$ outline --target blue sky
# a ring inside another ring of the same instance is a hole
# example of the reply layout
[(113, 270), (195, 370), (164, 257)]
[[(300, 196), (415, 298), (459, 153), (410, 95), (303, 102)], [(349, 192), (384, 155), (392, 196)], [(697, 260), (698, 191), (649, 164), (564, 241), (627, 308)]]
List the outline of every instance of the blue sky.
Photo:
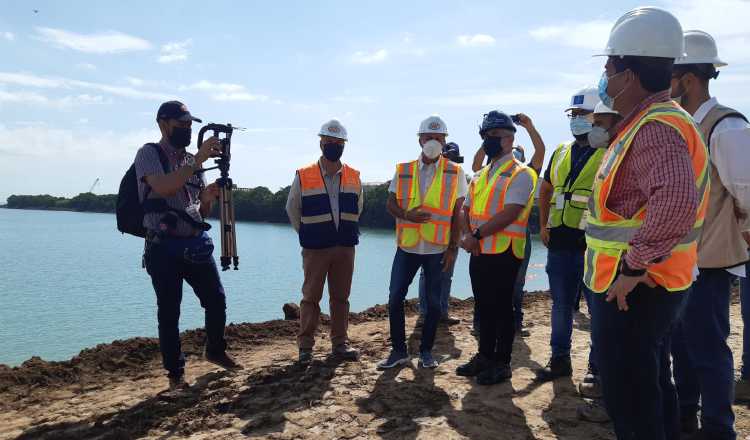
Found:
[[(160, 101), (179, 98), (205, 122), (229, 122), (249, 129), (234, 136), (233, 176), (239, 186), (267, 186), (274, 190), (290, 183), (295, 169), (319, 156), (317, 130), (326, 119), (339, 117), (351, 136), (343, 159), (362, 171), (364, 181), (384, 181), (391, 177), (395, 163), (415, 158), (419, 151), (415, 133), (422, 118), (436, 112), (445, 118), (452, 140), (460, 144), (464, 156), (471, 156), (481, 143), (476, 130), (482, 114), (494, 108), (530, 114), (548, 146), (548, 158), (555, 145), (571, 137), (563, 110), (575, 89), (598, 82), (604, 59), (591, 57), (604, 46), (612, 22), (638, 2), (369, 2), (149, 2), (141, 1), (113, 2), (1, 1), (0, 39), (0, 201), (12, 193), (70, 195), (86, 191), (97, 177), (103, 180), (95, 192), (112, 194), (141, 144), (159, 139), (154, 117)], [(668, 2), (655, 2), (673, 12), (687, 29), (702, 29), (715, 35), (721, 55), (729, 64), (711, 89), (722, 102), (750, 114), (750, 38), (750, 2), (738, 0)], [(529, 139), (521, 129), (517, 142), (531, 149)]]

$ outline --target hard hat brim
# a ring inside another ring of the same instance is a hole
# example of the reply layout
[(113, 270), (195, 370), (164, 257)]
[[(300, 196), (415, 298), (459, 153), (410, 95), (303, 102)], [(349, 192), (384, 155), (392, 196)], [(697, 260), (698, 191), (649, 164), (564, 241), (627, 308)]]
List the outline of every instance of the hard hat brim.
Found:
[(681, 65), (704, 64), (712, 64), (716, 68), (728, 66), (728, 64), (719, 59), (713, 58), (701, 58), (691, 59), (688, 58), (684, 59), (679, 59), (675, 60), (675, 65)]

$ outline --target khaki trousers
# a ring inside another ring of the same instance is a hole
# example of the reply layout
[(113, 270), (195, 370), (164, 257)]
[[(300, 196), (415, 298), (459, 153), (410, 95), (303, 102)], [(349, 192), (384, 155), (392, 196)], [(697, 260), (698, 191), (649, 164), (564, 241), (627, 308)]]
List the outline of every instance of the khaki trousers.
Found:
[(298, 335), (298, 344), (301, 349), (312, 349), (317, 328), (319, 324), (320, 310), (319, 304), (322, 298), (324, 283), (328, 280), (331, 325), (330, 334), (331, 343), (333, 347), (347, 342), (348, 317), (349, 313), (349, 298), (354, 267), (355, 247), (349, 247), (338, 246), (324, 249), (302, 249), (304, 277), (302, 289), (302, 300), (300, 306), (300, 329)]

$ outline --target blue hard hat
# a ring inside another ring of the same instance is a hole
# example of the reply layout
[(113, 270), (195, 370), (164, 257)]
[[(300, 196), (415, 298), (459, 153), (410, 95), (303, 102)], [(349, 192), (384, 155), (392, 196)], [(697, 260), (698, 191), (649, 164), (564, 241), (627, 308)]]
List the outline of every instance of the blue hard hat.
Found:
[(460, 154), (460, 150), (459, 145), (454, 142), (448, 142), (443, 148), (443, 156), (456, 163), (463, 163), (464, 159)]
[(484, 115), (482, 123), (480, 127), (479, 134), (483, 136), (488, 131), (492, 129), (498, 128), (510, 130), (516, 133), (516, 128), (510, 116), (501, 111), (494, 110)]

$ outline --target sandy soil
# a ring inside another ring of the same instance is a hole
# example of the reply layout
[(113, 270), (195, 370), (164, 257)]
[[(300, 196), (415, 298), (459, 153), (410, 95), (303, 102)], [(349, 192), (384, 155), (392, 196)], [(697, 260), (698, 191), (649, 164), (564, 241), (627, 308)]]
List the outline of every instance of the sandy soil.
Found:
[[(0, 439), (118, 439), (141, 438), (239, 439), (252, 438), (291, 439), (613, 439), (608, 424), (593, 424), (576, 419), (576, 408), (582, 401), (575, 388), (585, 372), (589, 323), (585, 313), (577, 314), (574, 331), (574, 377), (542, 385), (534, 381), (533, 370), (546, 362), (549, 352), (549, 300), (542, 293), (527, 296), (526, 308), (531, 337), (517, 339), (514, 350), (512, 382), (484, 388), (454, 374), (454, 369), (472, 355), (477, 345), (470, 332), (472, 301), (453, 301), (453, 313), (463, 320), (458, 326), (439, 328), (435, 353), (443, 362), (435, 371), (416, 370), (416, 365), (381, 374), (374, 365), (388, 353), (388, 324), (383, 306), (353, 316), (350, 334), (353, 345), (362, 352), (360, 362), (341, 363), (325, 358), (329, 347), (323, 326), (314, 363), (306, 369), (297, 365), (294, 338), (297, 323), (287, 321), (234, 325), (227, 329), (231, 350), (246, 369), (236, 373), (224, 372), (200, 359), (202, 332), (198, 330), (182, 334), (188, 358), (188, 379), (193, 385), (191, 392), (175, 397), (163, 392), (168, 385), (160, 366), (156, 340), (140, 338), (97, 346), (64, 363), (48, 363), (35, 358), (15, 369), (0, 366)], [(750, 406), (735, 406), (740, 439), (750, 438)], [(738, 358), (741, 342), (739, 304), (732, 305), (732, 333), (730, 342)], [(419, 331), (412, 334), (408, 343), (415, 352), (419, 342)], [(412, 330), (415, 318), (412, 302), (406, 328)]]

